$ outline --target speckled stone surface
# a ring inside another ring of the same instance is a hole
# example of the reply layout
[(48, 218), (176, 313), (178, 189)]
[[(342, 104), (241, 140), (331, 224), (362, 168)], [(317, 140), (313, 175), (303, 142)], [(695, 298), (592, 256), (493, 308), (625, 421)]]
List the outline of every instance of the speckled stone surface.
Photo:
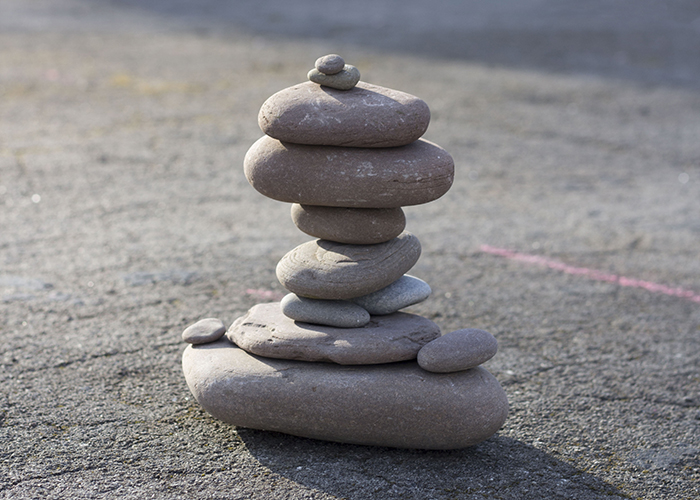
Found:
[(346, 64), (341, 71), (334, 74), (325, 74), (317, 69), (315, 68), (309, 71), (307, 76), (310, 81), (327, 87), (340, 90), (352, 90), (360, 80), (361, 75), (358, 69), (354, 66)]
[(348, 443), (406, 448), (433, 449), (457, 449), (477, 444), (494, 434), (504, 422), (508, 413), (508, 404), (505, 393), (495, 378), (483, 368), (448, 374), (434, 374), (422, 370), (415, 361), (361, 367), (263, 358), (248, 353), (223, 339), (217, 343), (188, 347), (183, 354), (183, 370), (190, 390), (199, 403), (214, 417), (237, 426), (281, 432), (306, 437)]
[(370, 320), (370, 314), (360, 306), (348, 301), (338, 300), (323, 300), (306, 298), (290, 293), (281, 300), (280, 307), (283, 314), (292, 320), (308, 323), (343, 328), (355, 328), (362, 327), (368, 324)]
[(327, 75), (331, 75), (336, 74), (342, 70), (345, 65), (345, 61), (340, 55), (336, 54), (328, 54), (317, 59), (314, 66), (320, 72)]
[(226, 332), (226, 327), (220, 319), (212, 318), (205, 318), (186, 328), (183, 332), (182, 337), (185, 342), (192, 344), (201, 344), (215, 341), (221, 338)]
[(409, 144), (424, 135), (430, 120), (430, 112), (426, 103), (413, 95), (360, 81), (352, 90), (338, 90), (322, 86), (312, 82), (305, 82), (280, 91), (266, 100), (259, 111), (258, 122), (263, 133), (282, 141), (301, 144), (328, 145), (359, 147), (391, 147)]
[(426, 282), (418, 278), (409, 275), (405, 275), (400, 278), (386, 287), (370, 294), (352, 299), (353, 302), (365, 309), (372, 315), (378, 315), (389, 314), (409, 306), (426, 300), (431, 295), (431, 288)]
[(373, 244), (385, 242), (397, 236), (404, 230), (406, 223), (405, 214), (401, 208), (375, 209), (328, 207), (309, 205), (292, 204), (291, 211), (291, 217), (297, 228), (309, 235), (322, 239), (349, 244)]
[(394, 282), (409, 270), (418, 260), (421, 250), (420, 243), (416, 237), (405, 230), (401, 235), (386, 242), (373, 245), (350, 245), (323, 240), (314, 240), (298, 246), (286, 254), (278, 263), (276, 270), (277, 278), (286, 289), (298, 295), (311, 298), (328, 299), (349, 299), (377, 291)]
[(251, 185), (262, 194), (279, 201), (322, 206), (367, 208), (391, 208), (428, 203), (440, 197), (450, 189), (454, 178), (454, 161), (446, 151), (433, 143), (422, 139), (407, 146), (381, 149), (302, 145), (286, 143), (264, 136), (253, 144), (246, 154), (244, 161), (244, 172)]
[(440, 328), (427, 318), (405, 313), (373, 317), (366, 326), (359, 328), (340, 328), (296, 322), (283, 314), (279, 303), (257, 304), (246, 314), (235, 320), (226, 333), (228, 339), (246, 351), (262, 356), (273, 358), (329, 362), (346, 365), (365, 365), (387, 363), (415, 359), (421, 347), (440, 336)]
[(443, 373), (453, 372), (470, 369), (491, 359), (497, 353), (497, 341), (490, 333), (479, 329), (463, 329), (448, 333), (424, 346), (419, 353), (417, 359), (420, 366), (424, 369), (432, 372)]

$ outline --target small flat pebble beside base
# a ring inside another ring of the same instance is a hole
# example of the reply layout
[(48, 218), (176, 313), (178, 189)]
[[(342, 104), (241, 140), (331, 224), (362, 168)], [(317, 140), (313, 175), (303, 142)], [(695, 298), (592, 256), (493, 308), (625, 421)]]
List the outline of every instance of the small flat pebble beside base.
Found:
[(196, 400), (214, 417), (237, 426), (281, 432), (304, 437), (354, 444), (423, 449), (458, 449), (476, 444), (492, 436), (503, 424), (509, 411), (505, 393), (494, 376), (481, 367), (456, 373), (436, 374), (423, 371), (415, 361), (371, 366), (349, 366), (263, 358), (249, 354), (224, 339), (216, 343), (187, 347), (183, 355), (183, 369), (188, 386)]
[(226, 333), (226, 327), (222, 321), (215, 318), (207, 318), (199, 321), (185, 329), (182, 335), (184, 341), (191, 344), (202, 344), (217, 341)]
[(370, 322), (370, 314), (361, 307), (348, 301), (336, 300), (322, 300), (300, 297), (292, 293), (284, 297), (280, 303), (281, 310), (284, 315), (296, 321), (342, 328), (356, 328), (364, 326)]
[(352, 299), (352, 302), (363, 308), (373, 315), (383, 315), (392, 313), (409, 306), (426, 300), (431, 295), (431, 287), (424, 281), (409, 275), (404, 275), (396, 281), (384, 288), (373, 293)]
[(424, 346), (418, 353), (417, 361), (421, 368), (431, 372), (444, 373), (463, 371), (477, 366), (491, 359), (497, 353), (497, 341), (490, 333), (479, 329), (463, 329), (448, 333)]

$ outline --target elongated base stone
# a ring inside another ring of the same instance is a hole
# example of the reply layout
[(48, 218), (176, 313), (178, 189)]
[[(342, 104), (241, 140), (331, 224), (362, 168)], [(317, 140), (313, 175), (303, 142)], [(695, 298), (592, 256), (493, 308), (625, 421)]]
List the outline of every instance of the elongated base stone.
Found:
[(196, 400), (214, 417), (237, 426), (274, 431), (305, 437), (346, 443), (404, 448), (435, 449), (458, 449), (476, 444), (492, 436), (503, 425), (508, 412), (507, 398), (497, 380), (486, 370), (480, 367), (456, 373), (438, 374), (422, 370), (415, 361), (367, 366), (341, 366), (333, 364), (265, 358), (249, 354), (223, 338), (215, 343), (188, 346), (183, 355), (183, 370), (189, 387)]

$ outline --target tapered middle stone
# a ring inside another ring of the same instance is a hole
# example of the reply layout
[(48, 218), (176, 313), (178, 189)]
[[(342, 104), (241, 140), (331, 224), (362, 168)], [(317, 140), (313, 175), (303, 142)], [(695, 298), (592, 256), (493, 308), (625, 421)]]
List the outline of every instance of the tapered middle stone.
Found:
[(285, 288), (300, 296), (319, 299), (349, 299), (369, 294), (385, 287), (397, 280), (414, 266), (419, 258), (421, 251), (420, 243), (416, 237), (407, 231), (403, 231), (399, 236), (386, 242), (373, 245), (350, 245), (324, 240), (314, 240), (298, 246), (286, 254), (279, 262), (276, 269), (277, 278)]

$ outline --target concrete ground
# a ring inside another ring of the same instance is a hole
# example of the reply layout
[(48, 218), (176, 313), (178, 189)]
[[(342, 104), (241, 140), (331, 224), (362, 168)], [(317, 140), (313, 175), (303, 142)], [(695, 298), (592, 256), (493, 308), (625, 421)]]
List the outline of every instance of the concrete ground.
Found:
[[(687, 499), (700, 497), (700, 5), (696, 1), (558, 1), (328, 1), (2, 0), (0, 8), (0, 498), (453, 499), (626, 498)], [(408, 228), (421, 239), (424, 254), (412, 273), (431, 283), (434, 296), (411, 310), (435, 320), (445, 332), (464, 327), (486, 328), (499, 339), (500, 351), (487, 365), (508, 393), (512, 412), (499, 434), (472, 449), (444, 452), (386, 449), (328, 443), (228, 426), (209, 417), (190, 396), (180, 369), (181, 330), (201, 317), (215, 316), (229, 323), (253, 305), (284, 294), (273, 273), (276, 261), (307, 238), (292, 225), (287, 205), (264, 198), (248, 185), (241, 170), (245, 150), (261, 135), (256, 123), (257, 109), (274, 92), (304, 80), (316, 57), (334, 51), (359, 68), (365, 81), (417, 94), (431, 106), (433, 120), (426, 136), (452, 153), (457, 168), (454, 188), (437, 202), (407, 209)]]

